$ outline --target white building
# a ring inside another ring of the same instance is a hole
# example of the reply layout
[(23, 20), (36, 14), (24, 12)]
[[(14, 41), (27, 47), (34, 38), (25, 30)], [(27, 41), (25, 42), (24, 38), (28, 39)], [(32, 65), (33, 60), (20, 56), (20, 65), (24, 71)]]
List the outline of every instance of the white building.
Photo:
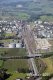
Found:
[(10, 28), (5, 32), (8, 33), (12, 33), (12, 30)]
[(21, 43), (16, 43), (16, 48), (21, 48)]
[(0, 32), (1, 34), (1, 30), (0, 28)]
[(9, 46), (9, 48), (16, 48), (16, 44), (14, 43), (10, 43)]

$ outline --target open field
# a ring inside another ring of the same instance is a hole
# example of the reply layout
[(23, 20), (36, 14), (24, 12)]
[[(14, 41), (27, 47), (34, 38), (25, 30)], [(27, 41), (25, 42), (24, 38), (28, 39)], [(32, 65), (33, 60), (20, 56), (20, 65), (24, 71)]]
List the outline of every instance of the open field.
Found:
[[(0, 64), (1, 68), (7, 69), (7, 73), (11, 74), (11, 76), (6, 80), (15, 80), (17, 78), (25, 78), (26, 77), (26, 73), (20, 73), (16, 72), (19, 70), (17, 69), (23, 69), (28, 70), (29, 68), (28, 61), (25, 59), (12, 59), (14, 60), (9, 59), (11, 60), (6, 60), (4, 61), (0, 60)], [(0, 48), (0, 55), (2, 52), (3, 56), (21, 56), (26, 55), (26, 50), (24, 49), (18, 49), (14, 48), (12, 49), (6, 48), (8, 49), (4, 48)]]
[(28, 69), (29, 65), (28, 67), (28, 63), (27, 60), (22, 59), (24, 60), (21, 59), (17, 60), (12, 59), (14, 60), (10, 60), (4, 61), (3, 69), (4, 68), (8, 70), (8, 72), (13, 72), (18, 70), (18, 68), (24, 69)]
[(49, 75), (53, 73), (53, 60), (50, 56), (49, 58), (42, 59), (45, 64), (46, 64), (46, 68), (43, 73), (43, 75), (46, 74), (44, 75)]
[(45, 69), (46, 64), (40, 59), (42, 58), (36, 58), (35, 61), (37, 68), (39, 73), (42, 74), (42, 73)]
[(53, 57), (48, 57), (50, 58), (47, 58), (35, 59), (36, 64), (39, 72), (40, 73), (44, 76), (47, 76), (53, 74)]
[(5, 37), (15, 36), (15, 33), (5, 33), (5, 35), (4, 33)]
[[(27, 68), (28, 68), (28, 64), (27, 60), (22, 59), (24, 60), (21, 59), (19, 60), (8, 60), (4, 61), (3, 67), (6, 68), (11, 71), (12, 70), (13, 72), (14, 68), (16, 71), (18, 67), (20, 68), (24, 68), (22, 67)], [(0, 48), (0, 55), (3, 56), (21, 56), (26, 55), (26, 50), (24, 49), (20, 49), (12, 48), (14, 49), (6, 48), (8, 49), (4, 48)], [(24, 65), (24, 66), (23, 67), (23, 65)]]
[(1, 68), (3, 64), (3, 60), (0, 60), (0, 68)]
[(3, 54), (5, 56), (21, 56), (26, 55), (26, 50), (21, 48), (22, 49), (12, 48), (0, 48), (0, 54)]
[(5, 43), (10, 42), (8, 43), (13, 42), (13, 39), (7, 39), (5, 40), (0, 40), (0, 43)]
[(11, 72), (12, 76), (11, 76), (7, 79), (5, 80), (16, 80), (16, 78), (23, 78), (23, 79), (28, 75), (24, 73), (20, 73), (14, 72), (15, 73)]
[(49, 21), (49, 22), (53, 21), (53, 16), (49, 16), (45, 15), (44, 16), (40, 16), (40, 20), (45, 21)]
[(0, 48), (0, 56), (2, 53), (3, 55), (5, 51), (6, 52), (10, 49), (8, 48)]

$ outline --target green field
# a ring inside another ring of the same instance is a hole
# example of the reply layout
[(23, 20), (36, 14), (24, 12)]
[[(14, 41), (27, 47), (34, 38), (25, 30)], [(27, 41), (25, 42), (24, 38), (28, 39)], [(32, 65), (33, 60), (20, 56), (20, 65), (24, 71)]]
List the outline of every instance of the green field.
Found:
[(44, 76), (44, 74), (47, 75), (53, 74), (53, 60), (50, 56), (49, 58), (42, 59), (45, 64), (46, 64), (46, 68), (43, 73)]
[(0, 60), (0, 69), (3, 65), (3, 60)]
[(30, 18), (30, 15), (26, 14), (28, 13), (21, 12), (19, 13), (18, 13), (16, 17), (20, 20), (26, 20)]
[(14, 48), (0, 48), (0, 54), (3, 54), (5, 56), (19, 56), (26, 55), (26, 50), (21, 48), (22, 49)]
[(42, 74), (44, 72), (46, 64), (45, 64), (41, 58), (36, 58), (35, 61), (37, 68), (39, 73)]
[(5, 37), (14, 36), (15, 36), (15, 33), (5, 33)]
[[(11, 76), (6, 80), (15, 80), (17, 78), (25, 78), (26, 77), (26, 73), (20, 73), (16, 72), (19, 70), (17, 69), (23, 69), (28, 70), (29, 69), (28, 60), (24, 59), (12, 59), (14, 60), (9, 59), (11, 60), (6, 60), (4, 61), (0, 60), (0, 68), (2, 68), (7, 69), (7, 73), (11, 74)], [(0, 55), (3, 56), (21, 56), (26, 55), (26, 50), (24, 49), (20, 49), (12, 48), (14, 49), (4, 48), (0, 48)], [(2, 54), (4, 55), (1, 55)]]
[(13, 42), (13, 39), (5, 39), (7, 40), (3, 39), (5, 40), (0, 40), (0, 43), (6, 43), (9, 42), (7, 43)]
[(52, 22), (53, 20), (53, 16), (49, 16), (45, 15), (44, 16), (40, 16), (40, 20), (45, 21), (47, 21)]
[(53, 74), (53, 57), (47, 57), (49, 58), (45, 58), (35, 59), (35, 60), (37, 67), (37, 68), (39, 72), (40, 73), (44, 76), (48, 76), (52, 74)]
[(21, 68), (28, 69), (28, 64), (27, 60), (23, 59), (22, 61), (22, 59), (16, 60), (12, 59), (14, 60), (10, 60), (4, 61), (4, 63), (3, 68), (8, 69), (8, 72), (13, 72), (18, 70), (18, 68), (20, 68), (23, 69)]
[(27, 75), (27, 74), (14, 72), (15, 73), (12, 72), (11, 74), (13, 75), (11, 76), (7, 79), (5, 80), (16, 80), (18, 78), (23, 78), (24, 79)]
[[(22, 68), (25, 67), (23, 68), (28, 68), (28, 64), (27, 60), (22, 59), (24, 60), (21, 59), (19, 60), (8, 60), (4, 61), (4, 66), (3, 67), (8, 69), (9, 71), (13, 70), (11, 71), (17, 70), (18, 67)], [(12, 48), (13, 49), (9, 48), (0, 48), (0, 55), (3, 56), (22, 56), (26, 55), (26, 50), (21, 48), (22, 49)], [(0, 62), (0, 66), (1, 64), (3, 62)], [(24, 66), (23, 67), (23, 65), (24, 65)]]

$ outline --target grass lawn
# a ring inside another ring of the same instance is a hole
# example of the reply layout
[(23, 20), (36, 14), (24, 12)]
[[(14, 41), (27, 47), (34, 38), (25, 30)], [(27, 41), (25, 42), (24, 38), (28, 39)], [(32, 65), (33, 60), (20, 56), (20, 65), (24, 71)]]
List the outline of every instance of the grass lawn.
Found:
[(13, 42), (13, 39), (8, 39), (4, 40), (0, 40), (0, 43), (12, 42)]
[[(25, 69), (29, 69), (28, 61), (25, 59), (15, 59), (11, 60), (12, 59), (4, 61), (2, 68), (8, 69), (7, 70), (7, 72), (12, 74), (11, 75), (7, 80), (15, 80), (17, 78), (25, 78), (26, 74), (15, 72), (19, 69), (17, 68)], [(0, 54), (6, 52), (8, 53), (4, 55), (7, 56), (19, 56), (26, 55), (26, 50), (22, 48), (23, 49), (19, 49), (15, 48), (11, 49), (7, 48), (8, 49), (4, 48), (0, 48)], [(3, 63), (0, 64), (1, 66), (2, 64)], [(1, 60), (1, 62), (2, 62), (2, 61)]]
[(38, 71), (44, 76), (48, 76), (52, 74), (53, 74), (53, 56), (46, 58), (35, 59), (35, 60), (37, 67)]
[(35, 58), (35, 63), (37, 67), (39, 73), (42, 74), (42, 73), (45, 69), (45, 64), (41, 58), (37, 58), (36, 60)]
[(28, 63), (27, 60), (23, 59), (24, 60), (20, 59), (18, 60), (10, 60), (4, 61), (4, 63), (3, 68), (8, 69), (8, 72), (17, 71), (18, 68), (20, 68), (23, 69), (21, 68), (28, 69), (29, 65), (28, 67)]
[(18, 78), (25, 78), (26, 76), (26, 74), (14, 72), (11, 72), (12, 76), (11, 76), (6, 80), (16, 80)]
[(40, 20), (45, 21), (49, 21), (49, 22), (53, 21), (53, 16), (40, 16)]
[(6, 32), (5, 37), (14, 36), (16, 34), (14, 33), (7, 33)]
[(11, 50), (10, 48), (7, 52), (6, 56), (21, 56), (26, 55), (26, 53), (25, 49), (21, 49), (13, 48)]
[[(28, 69), (29, 68), (28, 63), (29, 62), (25, 59), (18, 59), (14, 60), (15, 59), (11, 60), (8, 60), (4, 61), (3, 69), (4, 68), (8, 69), (8, 71), (15, 71), (19, 68), (23, 68), (26, 69), (27, 68)], [(21, 56), (26, 55), (26, 50), (22, 48), (21, 49), (13, 48), (12, 49), (10, 48), (5, 49), (7, 48), (0, 48), (0, 53), (4, 54), (5, 51), (7, 53), (3, 56)]]
[(22, 48), (21, 49), (15, 48), (0, 48), (0, 54), (3, 53), (4, 54), (6, 52), (5, 56), (21, 56), (26, 55), (26, 50)]
[(53, 73), (53, 60), (50, 56), (49, 58), (46, 58), (42, 59), (45, 64), (46, 64), (46, 68), (44, 72), (42, 73), (44, 74), (48, 74), (48, 75)]
[(0, 55), (2, 53), (3, 55), (6, 50), (6, 53), (9, 49), (10, 48), (5, 49), (7, 48), (0, 48)]
[(0, 68), (1, 68), (3, 64), (3, 60), (0, 60)]
[[(7, 69), (9, 70), (7, 71), (16, 71), (18, 67), (19, 68), (28, 68), (28, 64), (27, 60), (23, 59), (18, 59), (16, 60), (8, 60), (4, 61), (4, 66), (3, 67)], [(26, 55), (26, 50), (22, 48), (21, 49), (13, 48), (12, 49), (8, 48), (7, 49), (5, 48), (0, 48), (0, 55), (1, 53), (5, 55), (2, 56), (21, 56)], [(6, 54), (3, 53), (6, 52)]]

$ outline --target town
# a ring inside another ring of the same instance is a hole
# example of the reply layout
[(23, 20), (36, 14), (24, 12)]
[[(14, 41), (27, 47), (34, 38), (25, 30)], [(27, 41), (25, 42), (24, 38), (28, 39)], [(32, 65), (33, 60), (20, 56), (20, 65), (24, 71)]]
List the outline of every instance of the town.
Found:
[(53, 1), (51, 0), (0, 0), (0, 80), (53, 80)]
[[(0, 21), (0, 48), (3, 48), (1, 47), (6, 48), (19, 48), (24, 47), (24, 39), (22, 38), (22, 34), (23, 26), (25, 23), (24, 21), (23, 23), (20, 21), (13, 20), (12, 22), (6, 21)], [(46, 49), (51, 47), (53, 45), (49, 44), (48, 40), (44, 39), (47, 38), (48, 39), (53, 38), (53, 23), (46, 22), (40, 21), (34, 21), (33, 24), (33, 26), (30, 25), (32, 24), (27, 22), (25, 26), (29, 26), (27, 27), (31, 28), (31, 35), (33, 33), (35, 39), (37, 44), (38, 44), (37, 47), (38, 50), (38, 45), (40, 50), (40, 47), (44, 48), (46, 48)], [(40, 44), (41, 46), (39, 46)], [(45, 46), (46, 47), (44, 47), (44, 46)]]
[(24, 47), (24, 42), (22, 38), (22, 33), (21, 35), (22, 28), (20, 22), (21, 21), (16, 21), (18, 22), (14, 21), (10, 22), (6, 21), (0, 21), (0, 48), (3, 48), (1, 47), (6, 48), (19, 48)]
[[(42, 59), (40, 59), (41, 63), (39, 61), (38, 65), (36, 62), (38, 61), (33, 60), (37, 58), (39, 59), (39, 57), (41, 58), (45, 56), (47, 56), (45, 57), (49, 56), (49, 54), (52, 55), (53, 55), (53, 54), (51, 54), (53, 50), (53, 46), (50, 42), (52, 39), (53, 41), (52, 37), (53, 33), (52, 27), (53, 29), (52, 25), (53, 27), (53, 23), (45, 22), (38, 20), (39, 21), (29, 22), (17, 20), (14, 20), (10, 22), (8, 21), (0, 21), (0, 46), (1, 52), (0, 57), (1, 55), (0, 60), (8, 60), (12, 59), (13, 61), (13, 59), (29, 59), (29, 60), (28, 62), (28, 60), (26, 60), (25, 62), (27, 61), (27, 64), (30, 62), (30, 68), (29, 70), (27, 66), (27, 70), (28, 69), (27, 73), (29, 73), (28, 77), (29, 77), (30, 80), (31, 80), (29, 76), (30, 75), (32, 78), (34, 80), (37, 78), (37, 79), (41, 80), (41, 76), (40, 78), (39, 76), (42, 74), (40, 73), (42, 69), (41, 68), (42, 68), (46, 69), (44, 68), (46, 67)], [(18, 51), (18, 49), (26, 49), (25, 53), (21, 54), (19, 51), (20, 54), (18, 55), (16, 51)], [(41, 69), (39, 73), (37, 66), (37, 64), (40, 68)], [(19, 73), (19, 70), (22, 71), (20, 67), (20, 69), (18, 68), (19, 69), (18, 71)], [(18, 80), (23, 80), (21, 79), (15, 79)], [(14, 51), (12, 54), (13, 48), (14, 50)], [(10, 54), (8, 51), (8, 50), (10, 50)], [(3, 51), (2, 53), (2, 49), (4, 49)], [(42, 53), (44, 54), (46, 55), (42, 55)], [(25, 70), (23, 67), (24, 71), (25, 71)], [(45, 54), (46, 52), (47, 54)], [(43, 73), (42, 75), (44, 75)], [(36, 77), (37, 75), (38, 77)], [(6, 50), (7, 49), (7, 52)], [(12, 48), (12, 51), (11, 50)], [(10, 62), (9, 63), (10, 65)], [(44, 67), (43, 66), (44, 64)]]

